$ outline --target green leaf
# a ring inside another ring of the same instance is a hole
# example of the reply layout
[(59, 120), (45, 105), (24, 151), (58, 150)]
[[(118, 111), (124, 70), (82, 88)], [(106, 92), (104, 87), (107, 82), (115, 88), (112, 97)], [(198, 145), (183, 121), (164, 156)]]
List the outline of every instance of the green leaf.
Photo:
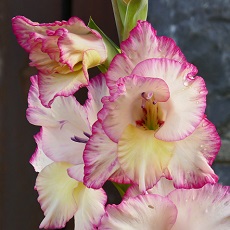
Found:
[(117, 189), (119, 193), (121, 196), (122, 198), (129, 187), (131, 185), (127, 184), (120, 184), (113, 182), (112, 182)]
[(99, 32), (102, 37), (104, 42), (106, 46), (107, 52), (107, 57), (106, 61), (102, 64), (98, 66), (99, 70), (103, 73), (106, 72), (111, 62), (115, 55), (121, 52), (118, 46), (102, 31), (96, 24), (90, 16), (88, 27), (95, 30)]
[(135, 27), (138, 20), (145, 20), (147, 19), (148, 7), (148, 0), (112, 0), (112, 2), (116, 24), (120, 41), (122, 41), (128, 38), (130, 31)]

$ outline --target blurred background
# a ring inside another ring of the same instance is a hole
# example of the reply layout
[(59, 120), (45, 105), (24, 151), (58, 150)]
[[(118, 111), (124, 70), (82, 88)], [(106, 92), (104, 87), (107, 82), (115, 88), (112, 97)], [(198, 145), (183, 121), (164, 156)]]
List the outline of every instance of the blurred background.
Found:
[[(99, 1), (91, 0), (41, 0), (37, 1), (27, 0), (16, 0), (12, 1), (0, 0), (0, 7), (0, 134), (0, 230), (36, 230), (43, 218), (43, 214), (37, 201), (37, 193), (34, 189), (34, 185), (37, 174), (28, 162), (36, 147), (32, 136), (38, 132), (39, 128), (31, 125), (26, 121), (25, 113), (27, 106), (27, 95), (30, 84), (29, 77), (36, 74), (36, 70), (28, 66), (28, 54), (19, 46), (11, 30), (11, 18), (17, 15), (25, 16), (33, 21), (42, 22), (52, 22), (58, 20), (66, 20), (72, 16), (77, 16), (87, 23), (90, 15), (108, 36), (118, 44), (114, 19), (110, 0), (103, 0)], [(173, 38), (177, 43), (189, 61), (198, 67), (199, 75), (205, 79), (209, 93), (208, 95), (206, 112), (209, 118), (216, 126), (222, 140), (222, 147), (213, 167), (220, 178), (220, 182), (226, 185), (230, 185), (230, 38), (230, 0), (195, 0), (191, 1), (175, 0), (149, 0), (149, 15), (148, 19), (158, 31), (158, 35), (165, 35)], [(75, 95), (83, 101), (83, 91)], [(69, 222), (65, 229), (73, 229), (73, 223)], [(94, 70), (89, 73), (94, 76), (98, 70)], [(110, 185), (106, 186), (110, 189)]]

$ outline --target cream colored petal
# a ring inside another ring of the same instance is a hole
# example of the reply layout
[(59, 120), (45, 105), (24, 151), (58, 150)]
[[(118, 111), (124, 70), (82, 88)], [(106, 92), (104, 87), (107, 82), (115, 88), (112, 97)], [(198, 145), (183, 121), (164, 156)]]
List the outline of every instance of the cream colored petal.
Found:
[(78, 182), (75, 180), (69, 177), (67, 173), (67, 169), (73, 165), (66, 163), (57, 163), (55, 162), (45, 167), (39, 174), (37, 178), (35, 187), (39, 195), (38, 200), (44, 213), (45, 217), (41, 223), (40, 228), (50, 229), (55, 228), (61, 228), (65, 227), (66, 222), (73, 217), (77, 210), (77, 205), (75, 200), (73, 194), (74, 189), (78, 186)]
[(136, 127), (132, 125), (128, 125), (122, 135), (118, 143), (118, 159), (122, 168), (129, 178), (139, 185), (140, 191), (144, 191), (147, 189), (152, 188), (163, 175), (164, 171), (167, 167), (170, 160), (172, 156), (174, 147), (173, 143), (167, 142), (162, 141), (154, 138), (154, 131), (150, 130), (144, 130)]

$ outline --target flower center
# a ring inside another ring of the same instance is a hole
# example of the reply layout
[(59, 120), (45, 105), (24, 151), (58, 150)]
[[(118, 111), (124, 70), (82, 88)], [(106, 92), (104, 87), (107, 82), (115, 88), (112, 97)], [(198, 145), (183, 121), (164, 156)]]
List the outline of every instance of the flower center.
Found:
[(160, 109), (158, 104), (154, 97), (154, 93), (152, 92), (144, 92), (141, 94), (142, 98), (142, 103), (141, 107), (143, 111), (143, 117), (141, 121), (136, 121), (136, 125), (141, 126), (145, 129), (150, 130), (156, 130), (161, 126), (163, 122), (159, 120), (159, 109)]

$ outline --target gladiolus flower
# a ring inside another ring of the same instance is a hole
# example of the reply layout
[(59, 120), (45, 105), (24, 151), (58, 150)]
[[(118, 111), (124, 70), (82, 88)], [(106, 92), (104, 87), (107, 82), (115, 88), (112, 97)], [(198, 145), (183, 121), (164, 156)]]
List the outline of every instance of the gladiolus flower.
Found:
[[(92, 152), (96, 145), (104, 160), (110, 155), (110, 159), (118, 160), (121, 168), (125, 174), (133, 183), (138, 184), (141, 191), (152, 188), (162, 176), (173, 180), (175, 188), (199, 188), (208, 183), (215, 183), (218, 179), (210, 166), (219, 150), (220, 146), (220, 139), (213, 124), (206, 119), (204, 114), (206, 105), (206, 98), (207, 90), (203, 79), (197, 75), (196, 67), (186, 62), (182, 54), (172, 41), (165, 38), (157, 38), (146, 22), (140, 22), (131, 33), (130, 37), (121, 47), (131, 55), (127, 56), (125, 52), (116, 56), (111, 64), (111, 68), (106, 75), (107, 82), (110, 88), (110, 96), (103, 99), (104, 106), (100, 112), (102, 119), (99, 117), (103, 131), (94, 132), (87, 144), (84, 154), (86, 175), (89, 171), (88, 176), (83, 179), (87, 186), (94, 187), (95, 173), (90, 171), (92, 164), (97, 170), (97, 175), (111, 175), (108, 166), (105, 172), (105, 162), (93, 156)], [(113, 154), (99, 147), (107, 138), (117, 145)], [(152, 41), (152, 43), (143, 45), (142, 41)], [(145, 49), (139, 50), (142, 44)], [(100, 141), (94, 142), (100, 136)], [(150, 59), (151, 55), (157, 57)], [(142, 33), (145, 28), (146, 34)]]
[(79, 18), (73, 17), (66, 21), (57, 21), (53, 23), (45, 23), (41, 24), (33, 22), (22, 16), (18, 16), (12, 19), (13, 29), (20, 45), (29, 53), (29, 57), (31, 61), (30, 65), (36, 67), (39, 71), (39, 78), (38, 82), (39, 86), (39, 96), (43, 104), (44, 105), (50, 107), (54, 97), (59, 95), (68, 96), (76, 92), (81, 87), (88, 84), (88, 74), (87, 69), (98, 65), (105, 61), (107, 57), (106, 49), (101, 36), (98, 32), (87, 27)]

